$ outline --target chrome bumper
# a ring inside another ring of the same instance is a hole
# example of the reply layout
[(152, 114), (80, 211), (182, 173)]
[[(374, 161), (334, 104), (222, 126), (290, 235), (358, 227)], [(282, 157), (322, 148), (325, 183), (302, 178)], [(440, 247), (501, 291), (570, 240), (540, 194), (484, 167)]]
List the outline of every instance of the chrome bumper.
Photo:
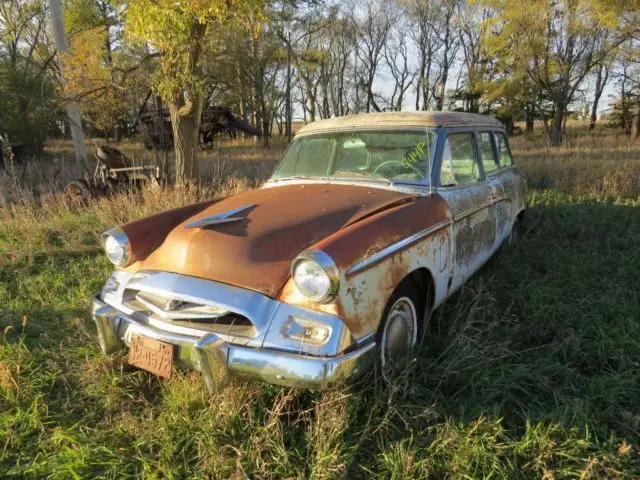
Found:
[(295, 387), (322, 389), (338, 385), (349, 379), (353, 379), (370, 369), (375, 360), (375, 342), (371, 342), (354, 351), (335, 357), (318, 357), (281, 352), (269, 349), (248, 347), (224, 342), (216, 335), (211, 333), (200, 337), (174, 333), (159, 329), (134, 319), (95, 297), (93, 301), (92, 315), (96, 324), (101, 348), (105, 354), (110, 354), (129, 345), (133, 335), (141, 335), (174, 345), (176, 350), (174, 361), (180, 366), (202, 372), (208, 391), (215, 391), (226, 384), (231, 376), (243, 376), (261, 379), (269, 383)]

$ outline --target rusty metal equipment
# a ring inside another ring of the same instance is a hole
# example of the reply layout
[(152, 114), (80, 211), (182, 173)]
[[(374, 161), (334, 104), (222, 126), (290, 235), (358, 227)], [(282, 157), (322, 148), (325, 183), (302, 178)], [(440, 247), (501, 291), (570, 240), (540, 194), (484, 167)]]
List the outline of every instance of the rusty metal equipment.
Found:
[(65, 194), (75, 200), (87, 201), (91, 196), (107, 195), (128, 188), (137, 188), (147, 185), (158, 185), (161, 177), (161, 168), (155, 164), (147, 165), (135, 165), (133, 161), (119, 150), (113, 147), (103, 145), (98, 146), (94, 155), (96, 162), (96, 167), (91, 178), (87, 175), (81, 179), (72, 180), (65, 188)]
[[(170, 111), (162, 106), (162, 102), (158, 101), (155, 108), (148, 108), (146, 102), (135, 122), (135, 132), (142, 136), (144, 146), (148, 149), (169, 150), (173, 147), (173, 137)], [(200, 128), (200, 146), (204, 149), (212, 148), (214, 144), (214, 137), (220, 133), (227, 132), (234, 137), (238, 131), (248, 135), (259, 136), (261, 131), (245, 120), (235, 116), (229, 108), (217, 106), (206, 106), (203, 110)]]

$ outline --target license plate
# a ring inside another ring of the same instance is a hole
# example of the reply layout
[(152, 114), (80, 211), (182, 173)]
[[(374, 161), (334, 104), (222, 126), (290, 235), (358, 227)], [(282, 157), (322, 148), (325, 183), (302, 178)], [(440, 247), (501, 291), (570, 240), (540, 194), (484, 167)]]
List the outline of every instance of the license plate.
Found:
[(143, 336), (134, 335), (131, 340), (128, 362), (132, 365), (150, 372), (165, 378), (170, 378), (172, 370), (173, 356), (173, 345)]

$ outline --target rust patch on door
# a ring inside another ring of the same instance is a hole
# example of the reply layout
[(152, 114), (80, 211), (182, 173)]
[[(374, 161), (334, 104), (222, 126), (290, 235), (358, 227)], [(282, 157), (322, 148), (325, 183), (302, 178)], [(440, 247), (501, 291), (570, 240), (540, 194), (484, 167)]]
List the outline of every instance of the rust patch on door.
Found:
[(455, 228), (456, 230), (456, 264), (462, 264), (470, 262), (470, 260), (481, 252), (487, 252), (491, 250), (495, 241), (495, 226), (493, 218), (487, 210), (467, 217), (458, 222)]

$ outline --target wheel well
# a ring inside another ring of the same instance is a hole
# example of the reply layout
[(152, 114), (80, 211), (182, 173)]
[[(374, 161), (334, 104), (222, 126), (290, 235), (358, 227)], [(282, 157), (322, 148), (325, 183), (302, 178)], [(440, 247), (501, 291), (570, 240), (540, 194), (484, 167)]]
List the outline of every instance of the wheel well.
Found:
[[(426, 268), (422, 267), (411, 272), (406, 278), (410, 278), (418, 293), (429, 292), (428, 295), (421, 295), (420, 301), (423, 303), (420, 306), (424, 312), (425, 307), (432, 308), (434, 303), (434, 289), (435, 285), (433, 277), (430, 271)], [(427, 300), (430, 304), (426, 304)]]

